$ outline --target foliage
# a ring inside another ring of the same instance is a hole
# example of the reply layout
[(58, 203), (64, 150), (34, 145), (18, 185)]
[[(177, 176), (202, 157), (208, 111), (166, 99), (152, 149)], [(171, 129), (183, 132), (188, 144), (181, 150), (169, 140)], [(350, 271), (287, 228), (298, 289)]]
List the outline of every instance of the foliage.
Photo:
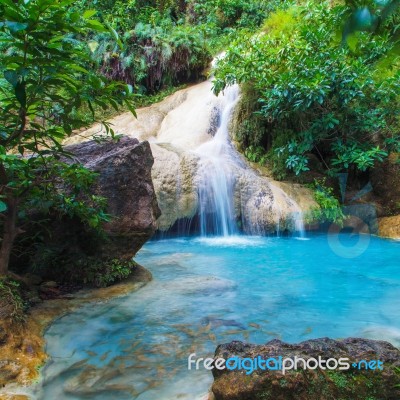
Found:
[(97, 287), (105, 287), (110, 285), (115, 282), (125, 279), (131, 274), (135, 264), (133, 261), (124, 261), (116, 259), (114, 259), (104, 262), (93, 262), (93, 264), (87, 266), (82, 269), (82, 276), (80, 277), (85, 284), (91, 284)]
[[(399, 34), (398, 29), (400, 26), (397, 19), (400, 6), (400, 0), (371, 0), (362, 2), (355, 0), (347, 0), (347, 3), (351, 10), (351, 12), (345, 22), (342, 36), (344, 42), (356, 41), (357, 39), (356, 33), (364, 31), (378, 33), (386, 30), (395, 42), (399, 39)], [(396, 22), (393, 24), (390, 22)]]
[[(14, 239), (24, 228), (19, 222), (28, 223), (30, 212), (37, 210), (77, 216), (90, 226), (97, 227), (107, 218), (102, 209), (105, 203), (100, 199), (89, 194), (88, 190), (95, 176), (77, 163), (67, 162), (70, 155), (64, 150), (62, 142), (74, 129), (82, 125), (84, 121), (74, 118), (74, 112), (86, 103), (95, 121), (94, 107), (119, 109), (123, 104), (133, 112), (131, 87), (123, 83), (114, 82), (91, 71), (93, 64), (87, 44), (77, 38), (86, 36), (93, 31), (107, 31), (100, 23), (92, 18), (95, 12), (91, 10), (81, 13), (68, 10), (70, 0), (34, 0), (27, 2), (21, 1), (1, 0), (0, 5), (0, 39), (6, 51), (0, 53), (1, 74), (5, 77), (0, 80), (0, 191), (4, 233), (0, 253), (0, 273), (5, 273)], [(115, 133), (106, 121), (99, 121), (104, 125), (108, 134), (114, 137)]]
[(0, 278), (0, 319), (13, 323), (22, 323), (25, 319), (25, 314), (26, 306), (25, 302), (21, 296), (20, 289), (20, 284), (12, 279), (6, 278)]
[(40, 272), (53, 279), (70, 282), (76, 284), (80, 284), (91, 285), (97, 287), (106, 287), (116, 282), (127, 278), (131, 273), (136, 264), (133, 260), (105, 259), (100, 259), (96, 256), (83, 257), (79, 258), (79, 255), (71, 258), (71, 254), (67, 255), (57, 251), (54, 247), (43, 246), (44, 251), (39, 254), (40, 258), (35, 261), (40, 263)]
[(311, 222), (317, 221), (320, 222), (333, 222), (342, 225), (345, 217), (343, 213), (342, 208), (338, 200), (335, 196), (332, 188), (326, 186), (325, 179), (319, 181), (315, 180), (312, 188), (314, 191), (314, 198), (317, 203), (319, 207), (313, 209), (306, 215), (306, 219)]
[(124, 38), (124, 47), (119, 47), (109, 35), (102, 34), (88, 37), (87, 39), (97, 61), (97, 67), (106, 76), (113, 79), (118, 79), (135, 86), (139, 93), (153, 93), (171, 86), (198, 79), (211, 60), (211, 56), (225, 48), (240, 29), (253, 29), (261, 24), (267, 14), (281, 2), (276, 1), (214, 0), (199, 1), (195, 0), (184, 1), (180, 0), (155, 0), (149, 1), (135, 0), (110, 2), (109, 0), (81, 0), (74, 4), (74, 9), (79, 12), (87, 7), (92, 7), (96, 9), (101, 20), (114, 31), (116, 35)]
[(98, 63), (98, 67), (101, 73), (108, 78), (122, 80), (137, 87), (140, 92), (149, 92), (153, 93), (166, 87), (175, 85), (199, 77), (201, 72), (205, 69), (211, 59), (211, 55), (206, 47), (206, 41), (202, 32), (190, 26), (176, 25), (167, 20), (162, 26), (154, 26), (150, 24), (138, 23), (135, 28), (124, 33), (124, 45), (121, 49), (109, 37), (99, 36), (95, 38), (98, 42), (98, 46), (94, 51), (94, 56)]
[(260, 146), (251, 146), (247, 147), (244, 153), (247, 159), (252, 162), (256, 163), (260, 163), (261, 165), (265, 165), (267, 158), (264, 148)]
[(258, 2), (242, 0), (209, 0), (204, 2), (194, 2), (193, 9), (198, 19), (208, 24), (213, 24), (220, 28), (224, 28), (236, 26), (243, 27), (255, 27), (260, 25), (269, 11), (277, 2), (268, 2), (264, 0)]
[[(267, 149), (274, 164), (281, 165), (297, 174), (308, 171), (310, 154), (317, 156), (331, 174), (348, 170), (365, 170), (386, 157), (390, 147), (397, 146), (400, 86), (399, 59), (391, 53), (394, 45), (386, 32), (373, 36), (363, 32), (358, 34), (358, 43), (353, 49), (340, 45), (337, 29), (349, 9), (344, 6), (332, 6), (327, 2), (318, 3), (311, 0), (302, 6), (290, 7), (271, 14), (258, 34), (242, 34), (232, 43), (223, 59), (218, 63), (215, 71), (214, 90), (219, 93), (226, 85), (237, 83), (250, 83), (259, 94), (258, 111), (264, 118), (265, 134), (270, 138), (263, 138), (260, 142), (273, 144)], [(389, 64), (383, 61), (389, 54), (392, 60)], [(391, 20), (392, 27), (399, 20)], [(255, 141), (247, 145), (257, 145)]]

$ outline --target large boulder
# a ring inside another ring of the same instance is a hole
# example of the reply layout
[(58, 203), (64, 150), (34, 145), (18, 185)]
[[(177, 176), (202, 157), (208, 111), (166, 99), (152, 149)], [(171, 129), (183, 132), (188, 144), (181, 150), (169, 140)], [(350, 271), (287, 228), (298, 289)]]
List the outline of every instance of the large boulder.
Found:
[[(263, 345), (247, 344), (237, 341), (218, 346), (215, 353), (215, 360), (219, 358), (227, 359), (234, 357), (255, 359), (259, 356), (266, 360), (272, 357), (293, 358), (297, 356), (306, 360), (319, 357), (323, 360), (345, 358), (350, 359), (350, 368), (346, 370), (332, 369), (312, 369), (303, 370), (301, 361), (298, 370), (288, 370), (283, 373), (279, 370), (270, 370), (266, 371), (259, 369), (247, 375), (245, 370), (213, 369), (214, 381), (211, 389), (216, 400), (357, 400), (396, 400), (400, 398), (400, 351), (387, 342), (353, 338), (342, 340), (334, 340), (326, 338), (318, 339), (305, 341), (298, 344), (288, 344), (278, 340), (273, 340)], [(363, 360), (369, 361), (376, 360), (383, 362), (383, 370), (379, 369), (375, 362), (374, 369), (365, 370), (365, 364), (361, 363), (361, 370), (351, 364)], [(332, 368), (334, 363), (330, 362)]]
[(111, 215), (111, 220), (106, 224), (105, 229), (109, 240), (102, 242), (99, 250), (109, 257), (116, 256), (120, 258), (132, 258), (148, 239), (152, 236), (156, 229), (156, 221), (160, 214), (151, 175), (151, 171), (154, 161), (150, 146), (147, 141), (140, 142), (135, 138), (124, 136), (117, 142), (111, 141), (100, 144), (93, 140), (69, 146), (65, 149), (73, 154), (75, 159), (91, 170), (99, 174), (92, 189), (93, 193), (107, 199), (107, 213)]
[[(160, 211), (152, 181), (151, 172), (154, 161), (149, 143), (145, 141), (141, 142), (131, 137), (122, 137), (119, 142), (110, 141), (99, 143), (93, 140), (77, 144), (66, 146), (66, 150), (73, 155), (72, 160), (66, 157), (65, 162), (77, 162), (98, 174), (90, 189), (91, 193), (105, 198), (107, 204), (105, 212), (111, 217), (100, 232), (87, 226), (79, 218), (54, 214), (47, 216), (46, 226), (35, 224), (22, 235), (17, 238), (19, 246), (24, 246), (25, 251), (20, 255), (15, 254), (11, 261), (11, 269), (20, 274), (27, 272), (27, 266), (34, 265), (37, 271), (42, 277), (59, 283), (66, 281), (104, 286), (125, 276), (128, 268), (135, 267), (131, 260), (146, 241), (150, 239), (155, 232)], [(32, 220), (43, 221), (43, 215), (32, 214)], [(36, 241), (30, 240), (35, 234), (40, 239)], [(69, 189), (65, 187), (59, 187), (61, 191)], [(88, 202), (87, 195), (81, 199)], [(31, 243), (28, 249), (25, 243)], [(37, 225), (41, 230), (37, 232)]]

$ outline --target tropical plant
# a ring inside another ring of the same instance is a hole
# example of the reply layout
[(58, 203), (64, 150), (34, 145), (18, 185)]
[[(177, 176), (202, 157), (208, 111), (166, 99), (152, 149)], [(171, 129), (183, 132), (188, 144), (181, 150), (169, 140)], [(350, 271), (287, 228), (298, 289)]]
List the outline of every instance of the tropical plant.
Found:
[[(271, 14), (258, 34), (241, 35), (230, 47), (225, 56), (217, 65), (215, 73), (214, 90), (218, 93), (226, 86), (237, 82), (250, 84), (258, 94), (259, 114), (264, 117), (265, 133), (270, 138), (264, 138), (261, 143), (271, 143), (270, 156), (274, 164), (281, 165), (297, 174), (308, 171), (309, 156), (317, 157), (330, 174), (348, 170), (363, 171), (385, 158), (393, 145), (399, 125), (399, 58), (390, 53), (395, 45), (387, 33), (372, 35), (361, 32), (356, 48), (341, 45), (341, 37), (335, 34), (348, 10), (345, 6), (332, 6), (327, 2), (317, 3), (311, 0), (302, 6), (290, 7)], [(389, 65), (384, 60), (389, 53), (391, 58)]]
[(327, 186), (325, 179), (320, 180), (314, 180), (314, 182), (311, 186), (314, 192), (314, 198), (318, 206), (309, 211), (306, 215), (306, 219), (310, 222), (318, 221), (319, 222), (333, 222), (339, 225), (342, 225), (345, 218), (342, 208), (339, 201), (335, 196), (333, 192), (333, 189)]
[[(107, 217), (103, 210), (105, 202), (87, 192), (96, 176), (75, 162), (68, 161), (69, 154), (64, 149), (63, 140), (72, 134), (74, 128), (80, 127), (83, 122), (73, 117), (75, 111), (85, 103), (92, 112), (94, 121), (94, 107), (104, 108), (112, 107), (118, 110), (122, 104), (133, 111), (131, 87), (125, 84), (110, 81), (92, 71), (93, 65), (87, 44), (79, 39), (94, 31), (107, 32), (106, 28), (93, 18), (96, 12), (92, 10), (81, 13), (69, 10), (71, 0), (0, 0), (0, 39), (3, 50), (0, 54), (0, 91), (0, 208), (2, 235), (0, 254), (0, 275), (7, 274), (10, 256), (16, 236), (22, 232), (33, 211), (42, 211), (47, 214), (74, 215), (91, 227), (99, 227)], [(108, 134), (115, 137), (114, 130), (104, 121), (98, 121), (103, 123)]]

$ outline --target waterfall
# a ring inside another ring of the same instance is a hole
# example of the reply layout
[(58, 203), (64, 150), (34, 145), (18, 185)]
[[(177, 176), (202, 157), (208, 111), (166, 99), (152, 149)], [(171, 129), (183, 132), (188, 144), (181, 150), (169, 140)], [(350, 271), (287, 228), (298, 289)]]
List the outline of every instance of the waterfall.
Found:
[(234, 208), (234, 189), (236, 181), (232, 166), (241, 162), (231, 144), (229, 138), (229, 125), (234, 108), (238, 101), (239, 97), (239, 87), (236, 85), (228, 88), (219, 97), (220, 102), (218, 111), (219, 113), (219, 125), (213, 138), (209, 141), (201, 145), (195, 152), (199, 157), (199, 166), (197, 176), (198, 181), (199, 211), (201, 236), (205, 236), (211, 234), (221, 236), (229, 236), (238, 233)]
[(299, 238), (305, 238), (305, 226), (304, 222), (303, 215), (302, 211), (299, 209), (299, 211), (293, 213), (294, 231), (295, 234), (298, 235)]
[[(158, 203), (162, 213), (157, 222), (159, 232), (183, 235), (198, 233), (205, 235), (231, 236), (241, 232), (254, 235), (285, 234), (289, 231), (298, 236), (303, 236), (304, 226), (301, 216), (301, 210), (316, 206), (311, 195), (289, 183), (275, 182), (272, 178), (252, 169), (230, 141), (229, 129), (235, 107), (238, 103), (240, 95), (238, 85), (230, 86), (217, 96), (212, 92), (212, 82), (208, 80), (179, 91), (156, 104), (137, 110), (137, 120), (128, 112), (110, 120), (116, 132), (149, 141), (154, 159), (152, 170), (152, 176)], [(94, 127), (70, 140), (89, 138), (99, 134), (99, 125)]]

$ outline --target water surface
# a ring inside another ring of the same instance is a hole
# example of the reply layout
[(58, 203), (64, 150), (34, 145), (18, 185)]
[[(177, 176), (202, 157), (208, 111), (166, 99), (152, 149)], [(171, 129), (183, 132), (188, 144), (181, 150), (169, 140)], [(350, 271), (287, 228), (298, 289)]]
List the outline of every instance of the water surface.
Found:
[(182, 399), (192, 400), (204, 397), (213, 379), (209, 371), (187, 371), (187, 356), (194, 351), (199, 356), (211, 356), (218, 343), (239, 340), (261, 343), (276, 338), (291, 342), (326, 336), (334, 338), (357, 336), (391, 340), (396, 345), (400, 346), (400, 242), (353, 235), (330, 236), (316, 235), (304, 240), (293, 238), (240, 237), (222, 238), (182, 238), (148, 242), (137, 256), (137, 261), (153, 272), (154, 280), (139, 291), (104, 304), (86, 306), (54, 323), (46, 334), (47, 348), (52, 360), (44, 367), (42, 380), (34, 389), (37, 399), (92, 399), (101, 400), (118, 399), (159, 400)]

